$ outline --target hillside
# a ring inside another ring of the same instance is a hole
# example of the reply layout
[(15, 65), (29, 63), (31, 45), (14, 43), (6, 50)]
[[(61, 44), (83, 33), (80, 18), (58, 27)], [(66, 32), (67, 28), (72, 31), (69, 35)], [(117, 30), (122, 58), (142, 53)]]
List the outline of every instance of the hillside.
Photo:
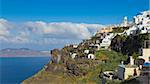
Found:
[[(28, 79), (24, 81), (23, 80), (23, 84), (29, 84), (27, 83), (33, 84), (31, 83), (36, 84), (46, 83), (53, 84), (71, 84), (69, 83), (78, 84), (88, 84), (86, 83), (96, 84), (94, 83), (100, 84), (102, 81), (101, 77), (101, 73), (108, 70), (113, 70), (114, 72), (117, 68), (117, 67), (121, 60), (126, 60), (126, 57), (121, 54), (114, 51), (101, 50), (96, 52), (96, 57), (99, 59), (93, 60), (86, 60), (82, 59), (77, 61), (70, 59), (66, 61), (70, 62), (66, 65), (62, 63), (56, 64), (55, 64), (51, 62), (48, 65), (47, 63), (47, 67), (43, 68), (39, 73)], [(107, 81), (109, 82), (113, 82), (118, 83), (121, 81)]]
[[(118, 68), (118, 72), (117, 74), (117, 68), (120, 64), (121, 62), (123, 66), (126, 66), (123, 64), (128, 64), (129, 56), (132, 56), (133, 59), (135, 59), (135, 62), (142, 52), (142, 48), (147, 47), (149, 46), (150, 28), (149, 21), (149, 17), (150, 11), (146, 11), (141, 13), (142, 14), (135, 17), (133, 18), (135, 19), (132, 23), (128, 24), (127, 19), (126, 17), (125, 21), (126, 25), (116, 25), (104, 28), (103, 28), (93, 36), (89, 39), (86, 39), (77, 45), (73, 44), (72, 45), (68, 45), (61, 49), (53, 49), (51, 52), (51, 61), (37, 74), (36, 74), (28, 79), (23, 81), (23, 84), (34, 83), (32, 84), (36, 84), (46, 83), (51, 84), (100, 84), (105, 82), (107, 84), (118, 84), (122, 83), (125, 84), (130, 82), (139, 83), (139, 81), (133, 80), (126, 81), (124, 77), (119, 79), (119, 75), (121, 72), (121, 76), (124, 76), (125, 69), (126, 67), (123, 67), (120, 73)], [(138, 65), (133, 63), (131, 67), (134, 71), (131, 70), (126, 72), (136, 72), (135, 66)], [(135, 75), (131, 73), (127, 75), (130, 80), (130, 76), (136, 77), (135, 76)], [(141, 21), (139, 21), (139, 17), (142, 17)], [(120, 79), (125, 80), (124, 82), (120, 81)], [(148, 42), (146, 43), (143, 42)], [(132, 62), (134, 61), (129, 61)]]
[[(89, 40), (85, 40), (78, 45), (79, 46), (71, 45), (65, 46), (65, 47), (59, 50), (60, 49), (55, 49), (51, 51), (52, 60), (38, 73), (28, 79), (23, 81), (23, 84), (33, 83), (34, 84), (48, 83), (49, 84), (71, 84), (69, 83), (78, 84), (88, 84), (86, 83), (95, 84), (101, 84), (102, 82), (102, 73), (106, 71), (113, 71), (114, 73), (114, 78), (117, 77), (117, 71), (116, 71), (118, 66), (121, 62), (122, 61), (127, 61), (128, 55), (132, 54), (133, 52), (137, 53), (139, 48), (143, 47), (143, 44), (144, 40), (148, 40), (148, 38), (149, 34), (147, 33), (145, 34), (139, 34), (134, 36), (130, 35), (131, 36), (119, 35), (115, 36), (112, 40), (110, 47), (112, 49), (103, 49), (97, 50), (97, 48), (93, 48), (90, 44), (96, 43), (97, 39), (99, 39), (100, 38), (96, 35), (94, 36), (90, 39)], [(117, 84), (122, 83), (121, 81), (117, 80), (106, 80), (106, 83), (110, 84), (111, 83)], [(89, 52), (94, 54), (95, 57), (93, 59), (92, 57), (88, 58), (87, 53), (86, 55), (85, 50), (89, 50)], [(75, 56), (72, 54), (76, 54)]]

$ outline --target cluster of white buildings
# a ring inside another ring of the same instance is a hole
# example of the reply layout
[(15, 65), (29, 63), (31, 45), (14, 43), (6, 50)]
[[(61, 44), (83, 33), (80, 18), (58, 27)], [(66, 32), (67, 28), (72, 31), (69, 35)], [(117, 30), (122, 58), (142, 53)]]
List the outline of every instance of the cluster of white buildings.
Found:
[[(89, 49), (86, 49), (82, 52), (86, 55), (82, 57), (84, 57), (88, 59), (95, 59), (95, 57), (94, 53), (91, 53)], [(74, 59), (79, 57), (78, 53), (76, 52), (72, 52), (74, 53), (70, 53), (71, 58)], [(93, 44), (93, 45), (90, 46), (93, 47), (97, 49), (99, 49), (98, 46)], [(73, 47), (75, 49), (77, 49), (78, 45), (76, 44), (74, 44)]]
[[(133, 21), (132, 22), (128, 22), (127, 17), (124, 17), (123, 23), (116, 27), (129, 27), (129, 28), (125, 30), (121, 33), (112, 33), (112, 28), (107, 28), (105, 29), (104, 27), (100, 33), (107, 33), (100, 44), (100, 48), (103, 48), (108, 49), (111, 43), (111, 41), (117, 34), (122, 35), (135, 35), (139, 34), (150, 33), (150, 11), (145, 11), (143, 12), (142, 12), (133, 17)], [(118, 78), (122, 80), (128, 79), (130, 77), (134, 76), (138, 76), (144, 73), (149, 74), (150, 76), (150, 71), (146, 71), (144, 70), (143, 72), (142, 68), (143, 70), (142, 66), (145, 67), (143, 66), (145, 65), (140, 65), (140, 67), (135, 65), (135, 62), (132, 56), (130, 56), (130, 63), (131, 64), (127, 65), (122, 64), (118, 66)], [(142, 55), (137, 58), (142, 59), (143, 59), (145, 63), (149, 63), (150, 64), (150, 44), (149, 44), (150, 42), (148, 42), (148, 45), (149, 47), (143, 47), (142, 50)], [(150, 66), (145, 66), (149, 68), (150, 68)], [(147, 70), (149, 70), (148, 68)], [(150, 36), (149, 37), (150, 39)]]
[(100, 33), (106, 33), (105, 36), (106, 37), (102, 37), (103, 39), (101, 43), (100, 42), (100, 47), (106, 49), (108, 49), (109, 45), (110, 47), (111, 41), (117, 34), (122, 35), (132, 35), (130, 34), (134, 35), (139, 34), (150, 33), (150, 11), (146, 11), (142, 12), (133, 17), (133, 21), (132, 22), (128, 22), (128, 21), (127, 17), (124, 17), (123, 21), (120, 25), (112, 26), (116, 28), (119, 27), (123, 27), (121, 28), (125, 27), (129, 27), (129, 29), (125, 30), (121, 33), (115, 33), (111, 32), (113, 31), (113, 28), (112, 27), (104, 28), (103, 28), (99, 31), (97, 32)]
[(107, 34), (100, 44), (100, 47), (106, 49), (108, 49), (111, 43), (111, 40), (117, 35), (113, 33), (108, 33), (110, 34)]
[[(150, 33), (150, 11), (143, 11), (145, 12), (141, 12), (141, 13), (136, 15), (135, 17), (134, 15), (134, 19), (131, 26), (128, 30), (124, 31), (123, 34), (128, 35), (132, 35), (130, 34), (134, 35), (139, 34)], [(130, 57), (130, 64), (128, 65), (119, 65), (118, 72), (118, 77), (123, 80), (126, 79), (127, 79), (131, 76), (136, 76), (134, 75), (138, 76), (144, 73), (148, 74), (150, 75), (150, 71), (144, 72), (143, 71), (142, 69), (144, 68), (144, 65), (137, 66), (135, 65), (135, 61), (131, 55)], [(145, 63), (149, 63), (150, 65), (150, 46), (149, 48), (150, 43), (149, 45), (150, 42), (147, 42), (148, 47), (144, 46), (142, 49), (142, 55), (137, 58), (142, 59), (143, 59)], [(149, 68), (150, 68), (150, 66), (146, 66)], [(145, 42), (147, 41), (145, 41), (144, 44), (146, 44)], [(148, 68), (147, 70), (149, 70)], [(144, 71), (146, 71), (145, 69)]]
[[(128, 22), (127, 16), (126, 18), (125, 16), (122, 23), (118, 25), (114, 25), (109, 27), (103, 28), (99, 31), (96, 33), (102, 34), (99, 39), (97, 39), (95, 43), (91, 43), (87, 44), (90, 46), (88, 47), (92, 47), (96, 49), (97, 50), (104, 49), (108, 49), (111, 44), (112, 39), (117, 35), (127, 35), (136, 34), (138, 30), (138, 33), (142, 34), (145, 33), (150, 33), (150, 11), (146, 11), (142, 12), (133, 17), (133, 21), (132, 22)], [(113, 30), (113, 28), (119, 28), (117, 27), (124, 28), (128, 27), (129, 28), (125, 30), (121, 33), (116, 33), (112, 32)], [(92, 59), (96, 58), (95, 57), (92, 52), (91, 54), (88, 49), (83, 52), (83, 53), (87, 54), (87, 58)], [(76, 57), (77, 57), (77, 53), (72, 53), (72, 55), (71, 55), (73, 59)], [(77, 45), (73, 45), (73, 48), (77, 48), (79, 46)]]
[[(124, 17), (123, 22), (119, 25), (115, 25), (107, 28), (103, 28), (102, 30), (97, 33), (99, 33), (98, 38), (99, 36), (101, 37), (94, 42), (94, 43), (89, 40), (88, 45), (89, 45), (89, 49), (85, 49), (83, 52), (86, 56), (87, 59), (94, 59), (96, 58), (94, 54), (90, 52), (90, 49), (98, 50), (103, 49), (109, 49), (109, 47), (111, 44), (112, 39), (117, 35), (127, 35), (127, 36), (132, 34), (133, 35), (148, 33), (150, 33), (150, 11), (145, 11), (133, 17), (133, 22), (128, 22), (128, 21), (127, 17)], [(142, 74), (149, 74), (150, 76), (150, 71), (148, 71), (150, 67), (150, 46), (149, 44), (150, 42), (148, 42), (148, 47), (143, 47), (141, 53), (143, 54), (137, 58), (142, 59), (146, 62), (144, 63), (149, 63), (149, 65), (145, 67), (144, 65), (140, 65), (140, 66), (135, 65), (135, 62), (132, 56), (130, 56), (130, 64), (126, 65), (123, 64), (123, 63), (120, 65), (118, 65), (117, 76), (119, 79), (124, 80), (128, 79), (130, 77), (140, 76)], [(114, 74), (114, 72), (110, 71), (103, 72), (105, 80), (106, 79), (111, 79), (112, 81)], [(128, 28), (121, 33), (115, 33), (111, 31), (113, 31), (113, 27), (118, 28), (118, 27), (123, 28)], [(72, 60), (79, 56), (78, 55), (77, 53), (71, 53)], [(77, 49), (78, 45), (73, 45), (73, 48)], [(85, 42), (87, 42), (86, 40)], [(84, 42), (83, 43), (84, 45)]]
[(150, 11), (145, 11), (143, 12), (142, 12), (139, 14), (133, 17), (134, 18), (131, 26), (128, 30), (124, 31), (124, 34), (128, 35), (132, 34), (136, 34), (137, 32), (142, 34), (145, 33), (150, 33)]
[(108, 49), (111, 43), (111, 41), (116, 35), (120, 35), (124, 33), (115, 33), (111, 32), (113, 31), (113, 28), (121, 27), (124, 28), (122, 27), (127, 27), (132, 23), (129, 23), (127, 17), (125, 16), (122, 23), (117, 25), (112, 25), (108, 26), (105, 28), (103, 28), (99, 31), (96, 33), (100, 33), (104, 35), (101, 36), (102, 42), (100, 44), (100, 48), (107, 49)]

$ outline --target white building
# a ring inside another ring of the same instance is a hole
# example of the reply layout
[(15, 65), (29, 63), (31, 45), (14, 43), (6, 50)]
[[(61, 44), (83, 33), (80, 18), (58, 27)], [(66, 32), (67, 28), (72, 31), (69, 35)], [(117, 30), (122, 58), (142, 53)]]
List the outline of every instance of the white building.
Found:
[(110, 45), (111, 44), (111, 40), (109, 39), (104, 38), (102, 41), (102, 43), (100, 45), (101, 48), (108, 49), (108, 48)]
[(111, 33), (110, 33), (107, 35), (106, 36), (102, 41), (102, 43), (100, 43), (100, 47), (106, 49), (108, 49), (109, 45), (110, 47), (111, 41), (117, 34)]
[(134, 17), (134, 23), (136, 24), (140, 24), (147, 25), (149, 23), (150, 19), (150, 11), (146, 11), (142, 12), (138, 14), (135, 16)]
[(141, 58), (145, 60), (145, 62), (150, 62), (150, 48), (146, 48), (142, 49), (142, 56), (139, 56), (139, 58)]
[(128, 35), (135, 34), (137, 29), (139, 28), (137, 26), (134, 26), (130, 27), (127, 31), (126, 29), (123, 33), (126, 35)]
[(85, 55), (86, 54), (89, 54), (89, 50), (84, 50)]
[(146, 11), (142, 12), (133, 17), (134, 18), (133, 22), (133, 26), (130, 28), (128, 28), (130, 29), (124, 32), (124, 33), (128, 35), (136, 33), (137, 30), (139, 30), (141, 34), (150, 32), (150, 11)]
[[(125, 80), (132, 76), (139, 76), (140, 75), (140, 71), (139, 71), (137, 66), (135, 65), (119, 65), (118, 68), (118, 78), (122, 80)], [(136, 73), (136, 74), (135, 75), (135, 73)]]
[(114, 75), (114, 72), (112, 71), (106, 71), (104, 72), (103, 73), (103, 78), (112, 80)]
[(100, 40), (96, 40), (96, 44), (99, 44), (100, 42)]
[(77, 58), (77, 53), (73, 53), (71, 56), (71, 57), (73, 60), (76, 56)]
[(93, 54), (88, 54), (88, 59), (95, 59), (95, 55)]
[(125, 16), (121, 25), (123, 27), (127, 27), (129, 25), (127, 17)]
[(100, 45), (98, 44), (93, 45), (95, 46), (96, 50), (100, 50)]
[(78, 44), (73, 44), (73, 48), (77, 48), (78, 46)]

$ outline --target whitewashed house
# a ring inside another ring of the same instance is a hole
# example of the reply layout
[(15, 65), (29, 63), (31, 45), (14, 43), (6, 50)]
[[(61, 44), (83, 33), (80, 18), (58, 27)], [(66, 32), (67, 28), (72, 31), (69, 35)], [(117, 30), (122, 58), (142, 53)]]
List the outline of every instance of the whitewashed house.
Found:
[(113, 79), (114, 73), (113, 71), (106, 71), (104, 72), (103, 73), (103, 78), (111, 80)]
[(107, 49), (110, 45), (111, 44), (111, 40), (109, 39), (103, 39), (101, 44), (100, 45), (101, 48)]
[(77, 53), (73, 53), (71, 56), (72, 59), (76, 58), (78, 56)]
[(84, 50), (85, 55), (86, 54), (89, 54), (90, 50)]
[(77, 48), (79, 46), (77, 44), (73, 44), (73, 48)]
[[(138, 66), (134, 65), (118, 65), (118, 78), (122, 80), (125, 80), (132, 76), (138, 76), (140, 75), (140, 72)], [(136, 75), (135, 74), (136, 72)]]
[(143, 48), (142, 51), (142, 56), (139, 56), (139, 58), (144, 59), (146, 63), (147, 62), (150, 62), (150, 48)]
[(129, 29), (124, 31), (123, 33), (126, 35), (130, 35), (136, 33), (136, 30), (139, 28), (135, 25), (129, 28)]
[(127, 35), (134, 34), (135, 34), (137, 30), (139, 30), (141, 34), (146, 33), (148, 33), (150, 30), (150, 11), (145, 11), (143, 12), (142, 12), (137, 15), (132, 18), (134, 18), (133, 22), (133, 26), (128, 29), (128, 30), (123, 33)]
[(100, 45), (98, 44), (96, 44), (94, 45), (96, 50), (100, 50)]
[(88, 54), (88, 59), (95, 59), (95, 55), (93, 54)]
[(147, 25), (147, 24), (150, 20), (150, 11), (145, 11), (143, 12), (142, 12), (138, 14), (135, 16), (134, 17), (134, 23), (137, 24)]
[(100, 42), (100, 40), (96, 40), (96, 44), (99, 44)]
[(95, 47), (94, 46), (94, 44), (92, 43), (88, 46), (91, 48)]
[(111, 40), (118, 34), (110, 33), (107, 35), (106, 36), (102, 41), (102, 43), (100, 43), (100, 48), (108, 49), (109, 45), (110, 47), (111, 41)]

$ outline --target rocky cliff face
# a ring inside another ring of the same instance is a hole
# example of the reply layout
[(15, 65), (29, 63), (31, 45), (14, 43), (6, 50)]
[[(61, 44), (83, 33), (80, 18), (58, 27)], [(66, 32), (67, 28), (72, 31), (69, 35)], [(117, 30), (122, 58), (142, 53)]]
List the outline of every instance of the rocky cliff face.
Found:
[[(73, 75), (77, 76), (81, 76), (86, 74), (89, 68), (90, 69), (94, 64), (94, 61), (95, 60), (89, 60), (86, 58), (82, 58), (82, 60), (80, 56), (75, 59), (72, 59), (70, 55), (70, 53), (72, 50), (73, 49), (72, 46), (67, 46), (62, 49), (61, 50), (55, 49), (51, 51), (51, 54), (52, 58), (51, 56), (52, 60), (51, 63), (47, 64), (46, 71), (49, 71), (62, 72)], [(80, 53), (79, 51), (78, 53)], [(93, 61), (92, 63), (91, 61), (92, 61)]]
[(51, 57), (52, 63), (54, 63), (58, 64), (61, 59), (61, 51), (59, 49), (55, 49), (51, 51)]

